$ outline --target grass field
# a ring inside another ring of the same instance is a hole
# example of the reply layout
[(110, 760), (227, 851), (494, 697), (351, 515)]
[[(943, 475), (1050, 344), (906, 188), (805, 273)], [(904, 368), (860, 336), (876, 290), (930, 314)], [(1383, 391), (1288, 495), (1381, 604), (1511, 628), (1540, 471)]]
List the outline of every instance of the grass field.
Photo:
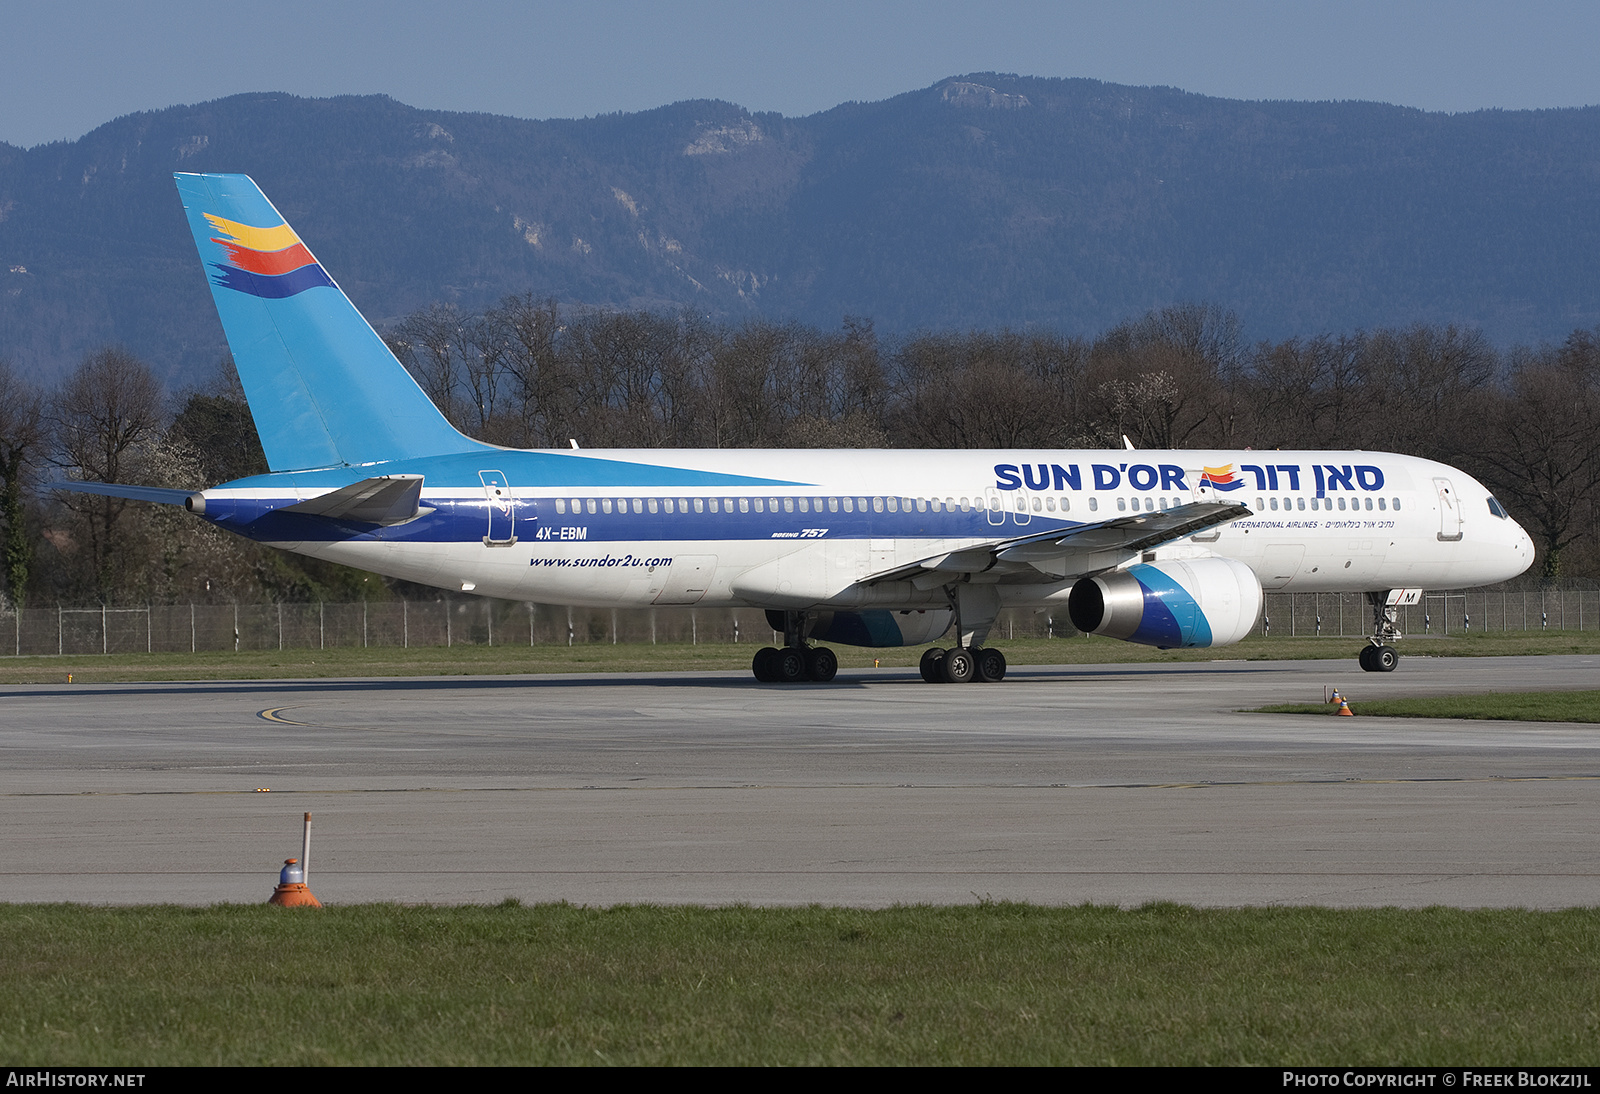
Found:
[[(1371, 716), (1600, 723), (1600, 690), (1553, 692), (1495, 693), (1438, 697), (1351, 701), (1353, 713)], [(1337, 714), (1337, 706), (1325, 704), (1284, 704), (1259, 708), (1252, 713), (1285, 713), (1322, 715)]]
[(1291, 1064), (1594, 1064), (1600, 1055), (1600, 911), (1333, 910), (1308, 908), (1201, 910), (1180, 906), (1046, 908), (1005, 904), (879, 910), (533, 906), (487, 907), (358, 906), (294, 912), (259, 906), (100, 908), (0, 905), (0, 1057), (13, 1064)]
[[(62, 683), (70, 673), (76, 682), (102, 682), (374, 676), (523, 674), (528, 673), (748, 670), (754, 644), (589, 644), (568, 646), (348, 647), (316, 650), (0, 657), (0, 683)], [(1361, 642), (1358, 638), (1252, 638), (1226, 648), (1164, 651), (1105, 638), (1080, 636), (1060, 639), (993, 640), (1013, 665), (1347, 658), (1353, 663)], [(1600, 631), (1531, 631), (1406, 639), (1402, 656), (1495, 656), (1533, 654), (1600, 654)], [(876, 650), (836, 646), (842, 673), (870, 671), (876, 658), (883, 667), (915, 667), (924, 647)]]

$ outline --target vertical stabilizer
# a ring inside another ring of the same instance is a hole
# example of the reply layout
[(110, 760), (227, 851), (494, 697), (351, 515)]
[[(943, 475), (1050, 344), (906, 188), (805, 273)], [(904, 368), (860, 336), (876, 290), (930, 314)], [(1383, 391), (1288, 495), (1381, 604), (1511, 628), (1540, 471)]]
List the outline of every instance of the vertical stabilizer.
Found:
[(481, 447), (451, 426), (250, 178), (244, 175), (176, 174), (176, 181), (212, 292), (271, 469), (278, 471), (429, 456)]

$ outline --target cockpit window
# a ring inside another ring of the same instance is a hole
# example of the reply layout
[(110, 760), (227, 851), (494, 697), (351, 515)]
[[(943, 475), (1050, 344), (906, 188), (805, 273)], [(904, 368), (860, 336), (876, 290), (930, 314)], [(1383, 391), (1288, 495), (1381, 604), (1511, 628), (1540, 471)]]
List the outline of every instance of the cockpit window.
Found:
[(1508, 519), (1508, 515), (1500, 503), (1492, 496), (1487, 497), (1487, 504), (1491, 513), (1498, 518), (1503, 519)]

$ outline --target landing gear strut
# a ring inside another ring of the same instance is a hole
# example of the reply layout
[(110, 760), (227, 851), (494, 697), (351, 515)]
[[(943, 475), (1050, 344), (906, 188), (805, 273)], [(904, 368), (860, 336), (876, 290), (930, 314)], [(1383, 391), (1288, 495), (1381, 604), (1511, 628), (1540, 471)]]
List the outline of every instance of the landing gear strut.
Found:
[(769, 611), (768, 618), (776, 630), (781, 619), (786, 642), (783, 648), (767, 647), (760, 649), (752, 659), (752, 672), (757, 680), (764, 683), (795, 683), (807, 680), (823, 683), (833, 680), (838, 670), (838, 660), (833, 651), (824, 647), (813, 647), (806, 642), (805, 635), (808, 620), (802, 611)]
[(1393, 644), (1403, 637), (1397, 626), (1397, 599), (1390, 591), (1367, 592), (1366, 597), (1373, 614), (1373, 633), (1368, 640), (1370, 644), (1362, 649), (1358, 656), (1358, 664), (1365, 672), (1392, 672), (1398, 665), (1399, 655)]
[(993, 624), (999, 608), (998, 592), (993, 585), (976, 586), (964, 583), (945, 587), (955, 618), (955, 632), (961, 644), (949, 649), (931, 648), (923, 654), (919, 667), (924, 682), (935, 683), (998, 682), (1004, 678), (1007, 668), (1006, 658), (1000, 650), (980, 646)]

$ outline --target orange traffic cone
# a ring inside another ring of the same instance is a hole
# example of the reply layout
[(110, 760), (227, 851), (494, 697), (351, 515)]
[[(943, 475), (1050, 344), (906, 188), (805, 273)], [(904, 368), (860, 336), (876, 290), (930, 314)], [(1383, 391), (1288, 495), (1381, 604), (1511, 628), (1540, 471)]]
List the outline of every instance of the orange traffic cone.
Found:
[(1338, 711), (1336, 712), (1337, 716), (1354, 716), (1352, 711), (1347, 701), (1340, 697)]
[(304, 873), (299, 864), (299, 859), (291, 858), (286, 860), (283, 868), (280, 873), (280, 881), (268, 903), (282, 907), (321, 907), (320, 903), (304, 881)]
[(1336, 704), (1342, 702), (1343, 698), (1337, 690), (1336, 688), (1332, 693), (1331, 697), (1327, 701), (1329, 704)]

